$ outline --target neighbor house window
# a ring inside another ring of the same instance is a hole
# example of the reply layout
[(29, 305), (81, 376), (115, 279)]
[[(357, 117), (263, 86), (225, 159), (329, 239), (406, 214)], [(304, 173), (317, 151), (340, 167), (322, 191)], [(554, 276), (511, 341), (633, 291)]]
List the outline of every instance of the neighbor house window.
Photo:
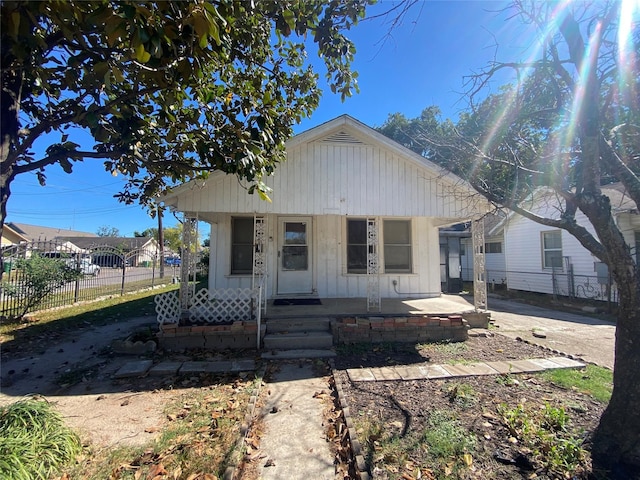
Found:
[(562, 250), (561, 231), (550, 231), (548, 232), (542, 232), (543, 267), (546, 269), (556, 268), (560, 269), (563, 267), (562, 256)]
[(254, 220), (250, 217), (233, 217), (232, 222), (231, 263), (231, 274), (251, 274), (253, 270), (253, 251), (254, 229)]
[(500, 242), (489, 242), (485, 243), (485, 252), (486, 254), (495, 253), (502, 253), (502, 243)]
[(411, 228), (411, 224), (409, 220), (384, 220), (383, 225), (384, 251), (384, 263), (385, 273), (411, 273), (412, 269)]
[(367, 224), (366, 220), (360, 219), (347, 219), (347, 273), (363, 274), (367, 272)]

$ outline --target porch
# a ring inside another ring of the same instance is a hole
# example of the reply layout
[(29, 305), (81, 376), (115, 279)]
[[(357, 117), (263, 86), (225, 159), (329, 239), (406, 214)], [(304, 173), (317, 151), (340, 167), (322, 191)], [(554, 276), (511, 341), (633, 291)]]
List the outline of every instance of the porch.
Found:
[(382, 298), (380, 304), (380, 311), (372, 311), (367, 309), (367, 298), (321, 298), (319, 305), (273, 305), (273, 300), (268, 300), (266, 310), (263, 316), (263, 321), (279, 318), (299, 318), (328, 317), (332, 318), (348, 316), (417, 316), (449, 314), (459, 314), (474, 310), (473, 298), (456, 295), (443, 294), (439, 297), (427, 298)]

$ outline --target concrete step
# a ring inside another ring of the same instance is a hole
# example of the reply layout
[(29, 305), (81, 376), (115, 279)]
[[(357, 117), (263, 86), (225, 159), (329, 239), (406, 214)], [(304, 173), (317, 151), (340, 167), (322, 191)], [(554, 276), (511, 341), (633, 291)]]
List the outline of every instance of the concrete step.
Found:
[(333, 336), (330, 332), (303, 332), (281, 333), (267, 334), (264, 338), (264, 350), (270, 350), (305, 349), (318, 349), (331, 348), (333, 344)]
[(266, 334), (277, 333), (313, 332), (330, 332), (331, 319), (323, 317), (319, 317), (317, 318), (286, 318), (270, 319), (266, 320)]
[(278, 360), (295, 359), (318, 358), (331, 358), (336, 356), (336, 352), (328, 349), (295, 349), (291, 350), (271, 350), (262, 353), (261, 358), (265, 360)]

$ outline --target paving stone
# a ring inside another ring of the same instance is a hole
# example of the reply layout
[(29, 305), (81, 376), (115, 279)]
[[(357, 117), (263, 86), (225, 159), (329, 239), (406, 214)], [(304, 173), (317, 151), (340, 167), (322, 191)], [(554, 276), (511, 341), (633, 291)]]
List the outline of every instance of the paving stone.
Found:
[(440, 378), (447, 378), (451, 377), (451, 374), (445, 370), (442, 366), (438, 365), (430, 365), (426, 367), (427, 371), (427, 377), (425, 377), (429, 379)]
[(457, 364), (455, 365), (442, 365), (441, 367), (450, 374), (451, 377), (467, 376), (470, 374), (468, 370), (462, 365)]
[(180, 374), (195, 373), (203, 373), (207, 362), (197, 361), (188, 361), (183, 363), (179, 371)]
[(142, 376), (142, 375), (146, 374), (150, 367), (152, 366), (153, 362), (152, 360), (140, 360), (138, 361), (128, 362), (121, 367), (114, 375), (114, 378), (122, 378)]
[(546, 369), (528, 360), (515, 360), (510, 363), (519, 368), (523, 372), (528, 373), (532, 373), (542, 371)]
[(375, 377), (376, 381), (390, 381), (401, 380), (400, 375), (391, 367), (381, 367), (379, 368), (372, 368), (371, 371)]
[(232, 361), (232, 371), (236, 372), (243, 371), (250, 371), (255, 370), (255, 360), (251, 359), (240, 359)]
[(352, 382), (365, 381), (377, 381), (370, 369), (347, 369), (347, 373)]
[(402, 380), (411, 380), (426, 379), (428, 375), (428, 368), (421, 366), (395, 366), (394, 368)]
[(561, 364), (551, 361), (553, 360), (547, 359), (529, 359), (530, 362), (540, 366), (541, 367), (545, 369), (554, 369), (563, 368)]
[(182, 362), (164, 361), (152, 367), (149, 371), (149, 375), (160, 376), (165, 376), (176, 375), (178, 371), (182, 365)]
[[(458, 364), (454, 366), (460, 371), (459, 375), (475, 376), (486, 375), (494, 375), (498, 374), (498, 371), (494, 369), (486, 363), (482, 362), (477, 363), (465, 364)], [(443, 367), (447, 370), (451, 371), (448, 365)]]
[(581, 368), (586, 366), (586, 364), (566, 357), (559, 356), (557, 357), (552, 357), (548, 359), (560, 365), (565, 368)]
[(520, 373), (524, 372), (520, 368), (513, 364), (513, 361), (495, 361), (493, 362), (487, 362), (487, 365), (494, 369), (500, 374), (505, 374)]

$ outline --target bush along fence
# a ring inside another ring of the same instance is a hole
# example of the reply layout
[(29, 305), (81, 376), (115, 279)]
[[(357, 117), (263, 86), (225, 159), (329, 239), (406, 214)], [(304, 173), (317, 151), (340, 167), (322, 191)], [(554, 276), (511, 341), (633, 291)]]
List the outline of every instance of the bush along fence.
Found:
[(178, 267), (165, 266), (164, 278), (160, 278), (158, 250), (154, 247), (131, 248), (123, 240), (123, 245), (92, 244), (81, 248), (68, 241), (40, 241), (13, 245), (2, 249), (2, 279), (0, 283), (0, 319), (17, 318), (30, 311), (69, 305), (82, 301), (89, 301), (108, 296), (119, 295), (151, 287), (179, 277)]

